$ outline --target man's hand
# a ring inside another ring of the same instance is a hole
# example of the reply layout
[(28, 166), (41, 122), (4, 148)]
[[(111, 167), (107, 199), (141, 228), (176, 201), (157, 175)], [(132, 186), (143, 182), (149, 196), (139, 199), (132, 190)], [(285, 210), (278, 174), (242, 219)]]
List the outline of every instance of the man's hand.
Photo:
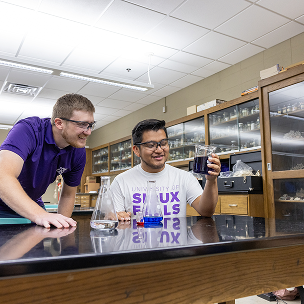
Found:
[(43, 226), (46, 228), (50, 228), (51, 224), (57, 228), (69, 228), (70, 226), (75, 227), (77, 224), (77, 222), (71, 218), (65, 216), (60, 214), (50, 213), (46, 212), (44, 212), (36, 216), (35, 217), (34, 222), (38, 225)]
[(34, 226), (33, 229), (33, 234), (41, 236), (43, 238), (58, 238), (66, 236), (70, 234), (75, 231), (76, 227), (75, 226), (66, 228), (64, 229), (55, 229), (47, 228), (40, 226)]
[(218, 154), (212, 153), (212, 157), (209, 157), (208, 159), (211, 163), (206, 165), (213, 170), (208, 171), (209, 175), (206, 174), (206, 180), (215, 180), (218, 175), (220, 174), (221, 169), (221, 165)]
[(117, 212), (117, 216), (119, 221), (130, 221), (131, 219), (131, 212), (126, 212), (122, 211), (124, 212)]

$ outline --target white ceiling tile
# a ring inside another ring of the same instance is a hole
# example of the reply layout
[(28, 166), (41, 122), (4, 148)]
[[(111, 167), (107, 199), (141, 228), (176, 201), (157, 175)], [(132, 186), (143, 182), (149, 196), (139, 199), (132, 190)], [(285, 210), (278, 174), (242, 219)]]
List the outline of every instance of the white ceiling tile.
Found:
[(82, 23), (91, 24), (96, 20), (106, 7), (110, 4), (111, 0), (88, 0), (84, 1), (80, 0), (67, 1), (57, 0), (43, 0), (39, 8), (40, 11), (67, 19), (73, 20)]
[[(152, 53), (154, 58), (154, 56), (155, 56), (163, 58), (168, 58), (178, 52), (178, 50), (164, 46), (145, 41), (143, 41), (138, 39), (135, 41), (133, 41), (133, 43), (128, 45), (124, 47), (124, 56), (129, 56), (127, 57), (134, 56), (131, 58), (135, 59), (137, 55), (138, 56), (140, 57), (144, 55), (147, 56)], [(153, 60), (151, 63), (153, 64)]]
[(147, 8), (166, 14), (168, 14), (181, 4), (184, 0), (172, 0), (168, 1), (158, 0), (129, 0), (127, 1), (144, 7)]
[(122, 109), (114, 113), (115, 116), (122, 117), (127, 115), (131, 113), (132, 113), (132, 111), (124, 110), (126, 109)]
[(213, 59), (217, 59), (225, 55), (246, 44), (246, 43), (236, 39), (214, 32), (211, 32), (206, 35), (186, 48), (185, 47), (185, 51), (206, 57)]
[(210, 1), (194, 0), (188, 0), (175, 11), (171, 14), (173, 16), (186, 21), (202, 26), (209, 29), (212, 29), (229, 19), (250, 5), (251, 4), (243, 0), (214, 0)]
[[(243, 11), (234, 17), (217, 28), (216, 27), (216, 31), (244, 40), (249, 42), (263, 35), (288, 22), (289, 20), (286, 18), (255, 5), (253, 5)], [(267, 22), (264, 21), (267, 20)]]
[(136, 111), (146, 106), (146, 104), (136, 103), (132, 103), (132, 104), (124, 108), (125, 110), (129, 110), (133, 112), (134, 111)]
[(101, 97), (93, 96), (85, 94), (80, 94), (83, 96), (87, 98), (91, 101), (94, 106), (95, 106), (103, 100), (106, 98)]
[(94, 113), (94, 119), (95, 121), (99, 121), (104, 119), (108, 116), (105, 114)]
[(295, 20), (304, 24), (304, 15), (300, 17)]
[(5, 0), (5, 2), (16, 5), (21, 6), (32, 9), (36, 9), (38, 8), (41, 1), (42, 0)]
[(304, 25), (302, 25), (296, 22), (292, 21), (285, 25), (269, 33), (260, 38), (253, 41), (252, 43), (259, 45), (263, 47), (268, 48), (273, 46), (279, 43), (297, 35), (303, 32), (304, 32)]
[(39, 13), (32, 24), (32, 26), (27, 35), (20, 51), (20, 56), (24, 56), (29, 57), (42, 59), (50, 62), (61, 63), (73, 49), (77, 44), (78, 39), (87, 31), (89, 27), (81, 24), (41, 13)]
[(0, 66), (0, 80), (5, 80), (8, 74), (10, 69), (6, 67), (2, 66)]
[(261, 0), (255, 3), (262, 6), (272, 11), (276, 12), (280, 14), (288, 17), (294, 19), (304, 14), (304, 1), (300, 0), (288, 0), (288, 5), (286, 5), (286, 1), (284, 0)]
[(76, 93), (82, 94), (85, 94), (102, 97), (106, 98), (107, 97), (111, 95), (121, 89), (121, 88), (114, 86), (99, 84), (93, 83), (89, 83), (86, 85), (80, 90)]
[(44, 98), (56, 100), (60, 97), (70, 92), (66, 91), (62, 91), (50, 89), (43, 88), (38, 95), (39, 98)]
[(170, 60), (176, 61), (181, 63), (197, 67), (198, 68), (199, 68), (212, 62), (212, 60), (199, 56), (198, 56), (181, 51), (177, 53), (170, 57)]
[(221, 58), (218, 59), (221, 61), (230, 64), (235, 64), (256, 54), (263, 51), (265, 49), (251, 44), (248, 44), (244, 46)]
[(28, 106), (24, 110), (21, 115), (19, 119), (23, 119), (24, 118), (33, 116), (37, 116), (41, 118), (48, 117), (50, 117), (52, 113), (52, 109), (53, 107), (52, 105), (42, 104), (31, 102), (33, 103), (28, 104)]
[(196, 67), (182, 63), (175, 61), (167, 59), (159, 65), (160, 67), (167, 68), (173, 70), (182, 72), (186, 73), (190, 73), (197, 69), (197, 67)]
[(150, 31), (144, 36), (144, 40), (174, 48), (181, 49), (185, 47), (199, 38), (210, 31), (200, 27), (171, 17), (167, 17), (157, 26)]
[(114, 1), (111, 5), (98, 21), (95, 26), (115, 32), (128, 35), (129, 36), (138, 37), (142, 35), (146, 32), (151, 29), (159, 23), (165, 16), (165, 15), (156, 12), (128, 3), (121, 1)]
[(44, 105), (50, 107), (52, 110), (52, 108), (55, 104), (57, 100), (56, 99), (44, 98), (40, 97), (36, 97), (31, 103), (31, 104)]
[(80, 80), (66, 78), (64, 77), (56, 76), (52, 76), (52, 77), (47, 83), (45, 87), (45, 88), (58, 90), (65, 91), (73, 93), (77, 92), (79, 90), (87, 84), (89, 82)]
[[(159, 67), (154, 67), (150, 72), (150, 78), (153, 85), (153, 81), (157, 81), (157, 83), (165, 84), (169, 84), (186, 75), (185, 73), (177, 72), (179, 71), (174, 71), (167, 69)], [(147, 75), (146, 74), (137, 79), (139, 81), (146, 81), (147, 77)]]
[[(148, 64), (146, 64), (139, 62), (123, 58), (119, 58), (112, 63), (106, 68), (103, 71), (103, 73), (114, 75), (121, 78), (126, 79), (134, 80), (136, 79), (148, 71)], [(126, 70), (130, 68), (130, 71)]]
[(120, 118), (119, 116), (109, 115), (102, 120), (106, 122), (111, 122), (116, 120)]
[(111, 95), (111, 99), (126, 101), (135, 102), (144, 97), (148, 95), (149, 94), (140, 93), (136, 92), (133, 90), (121, 89), (121, 90)]
[(1, 27), (0, 36), (0, 51), (8, 53), (16, 54), (24, 36), (30, 25), (30, 23), (33, 19), (33, 11), (28, 9), (12, 5), (6, 3), (0, 2), (0, 29)]
[(146, 65), (146, 67), (150, 66), (151, 67), (158, 65), (164, 61), (165, 59), (161, 57), (156, 56), (151, 53), (151, 55), (147, 53), (131, 52), (125, 52), (125, 53), (121, 55), (120, 59), (124, 59), (138, 62), (142, 63)]
[(98, 106), (105, 107), (107, 107), (117, 109), (121, 109), (126, 107), (127, 106), (131, 104), (131, 102), (119, 100), (116, 100), (107, 98), (99, 103)]
[(117, 57), (116, 55), (106, 54), (99, 52), (95, 52), (80, 48), (76, 48), (68, 57), (63, 64), (62, 63), (63, 68), (67, 66), (72, 66), (76, 68), (86, 69), (96, 73), (100, 72), (113, 62)]
[(166, 86), (164, 85), (166, 84), (161, 84), (153, 82), (152, 85), (153, 83), (154, 88), (147, 91), (148, 94), (150, 95), (154, 92)]
[(137, 102), (143, 104), (147, 105), (155, 102), (161, 99), (159, 96), (150, 95), (146, 97), (145, 97), (142, 99)]
[(193, 84), (203, 79), (204, 78), (193, 75), (188, 75), (172, 83), (171, 85), (175, 87), (184, 88)]
[(59, 64), (64, 61), (64, 60), (73, 49), (73, 45), (69, 44), (62, 44), (62, 42), (58, 42), (45, 38), (36, 39), (39, 37), (27, 37), (23, 45), (19, 54), (18, 58), (23, 59), (29, 58), (34, 59), (36, 58), (42, 60), (52, 63)]
[(231, 65), (219, 62), (214, 62), (192, 73), (195, 75), (203, 77), (208, 77), (216, 73), (229, 67)]
[(87, 31), (85, 35), (81, 36), (78, 41), (79, 42), (78, 46), (85, 49), (92, 51), (114, 56), (118, 56), (121, 54), (126, 52), (129, 48), (131, 46), (138, 43), (138, 39), (130, 37), (109, 31), (94, 27), (90, 27), (89, 31)]
[(95, 113), (98, 114), (108, 115), (112, 114), (118, 110), (116, 109), (110, 108), (98, 106), (96, 104), (95, 109)]
[(167, 86), (153, 93), (152, 95), (162, 97), (166, 97), (182, 89), (180, 88), (171, 86)]
[(25, 70), (12, 69), (9, 74), (9, 75), (6, 81), (15, 83), (28, 85), (41, 87), (44, 86), (51, 76), (36, 72), (24, 71)]

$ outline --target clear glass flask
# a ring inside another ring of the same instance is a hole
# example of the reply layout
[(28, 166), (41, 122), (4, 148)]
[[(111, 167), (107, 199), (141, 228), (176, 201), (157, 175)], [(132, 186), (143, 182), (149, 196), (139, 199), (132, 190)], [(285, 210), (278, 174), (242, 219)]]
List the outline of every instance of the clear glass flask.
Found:
[(92, 228), (101, 230), (114, 229), (118, 226), (118, 220), (116, 211), (114, 206), (110, 189), (110, 177), (106, 176), (101, 178), (101, 185), (99, 191), (98, 197), (96, 203), (91, 219), (90, 224)]
[(163, 217), (161, 208), (157, 194), (156, 189), (156, 181), (148, 181), (147, 184), (147, 192), (143, 208), (143, 212), (144, 226), (149, 225), (158, 224), (162, 221)]

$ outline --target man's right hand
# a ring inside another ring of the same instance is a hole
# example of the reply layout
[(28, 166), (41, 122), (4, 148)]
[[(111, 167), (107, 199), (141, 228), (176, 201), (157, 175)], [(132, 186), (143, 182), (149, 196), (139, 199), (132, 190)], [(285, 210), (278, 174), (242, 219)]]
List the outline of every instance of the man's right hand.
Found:
[(126, 212), (122, 211), (124, 212), (117, 212), (118, 220), (121, 221), (130, 221), (131, 219), (131, 212)]
[(49, 213), (45, 211), (35, 217), (34, 222), (38, 225), (43, 226), (46, 228), (50, 228), (51, 224), (57, 228), (68, 228), (71, 226), (76, 228), (77, 222), (71, 218), (61, 215), (62, 214)]

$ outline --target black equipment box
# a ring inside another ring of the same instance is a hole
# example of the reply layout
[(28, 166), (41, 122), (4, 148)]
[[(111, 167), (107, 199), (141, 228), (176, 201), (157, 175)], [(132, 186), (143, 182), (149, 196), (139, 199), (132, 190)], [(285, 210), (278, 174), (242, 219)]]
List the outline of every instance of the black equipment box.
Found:
[[(247, 176), (245, 177), (236, 177), (222, 178), (218, 178), (218, 187), (219, 193), (227, 192), (230, 193), (234, 192), (235, 193), (243, 192), (252, 193), (263, 193), (263, 185), (262, 176)], [(253, 169), (253, 175), (259, 170), (262, 175), (262, 168), (261, 151), (255, 151), (253, 152), (248, 152), (230, 155), (230, 162), (229, 166), (231, 171), (233, 170), (233, 166), (236, 164), (237, 160), (241, 160), (244, 164), (245, 163)]]
[(225, 192), (232, 193), (244, 192), (249, 193), (262, 193), (263, 187), (262, 177), (260, 176), (244, 176), (240, 177), (234, 177), (222, 178), (218, 178), (218, 192), (221, 193)]

